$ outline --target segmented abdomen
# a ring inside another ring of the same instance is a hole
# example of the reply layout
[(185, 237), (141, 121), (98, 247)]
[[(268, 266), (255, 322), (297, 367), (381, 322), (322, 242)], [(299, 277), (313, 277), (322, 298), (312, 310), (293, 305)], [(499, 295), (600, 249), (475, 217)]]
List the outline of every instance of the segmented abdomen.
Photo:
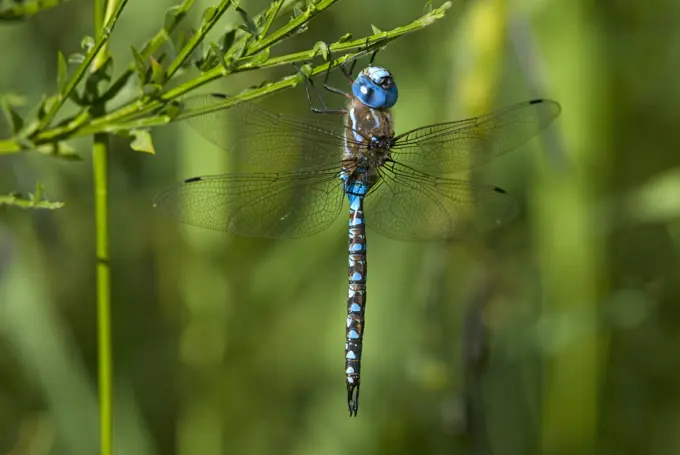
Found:
[(364, 325), (364, 315), (366, 299), (366, 240), (363, 207), (363, 196), (368, 188), (360, 182), (354, 182), (346, 189), (350, 205), (349, 230), (349, 254), (348, 275), (349, 281), (347, 305), (346, 342), (345, 349), (346, 366), (347, 398), (350, 415), (356, 415), (358, 408), (358, 404), (360, 381), (360, 371)]

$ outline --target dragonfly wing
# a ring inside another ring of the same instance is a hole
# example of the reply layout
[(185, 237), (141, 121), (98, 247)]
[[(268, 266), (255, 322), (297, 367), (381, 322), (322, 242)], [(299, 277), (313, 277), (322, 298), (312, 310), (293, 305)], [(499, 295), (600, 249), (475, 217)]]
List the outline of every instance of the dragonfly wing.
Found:
[(227, 231), (238, 235), (268, 238), (295, 238), (313, 235), (325, 229), (336, 219), (343, 202), (343, 191), (337, 170), (285, 173), (231, 174), (197, 177), (189, 179), (160, 193), (154, 200), (154, 207), (187, 224), (220, 231)]
[(438, 124), (415, 129), (396, 137), (392, 150), (392, 159), (425, 172), (439, 175), (452, 173), (472, 168), (482, 164), (525, 143), (554, 120), (560, 114), (560, 105), (553, 100), (539, 99), (517, 104), (490, 114), (465, 120)]
[[(244, 102), (230, 107), (191, 117), (186, 120), (189, 125), (207, 139), (236, 156), (240, 164), (247, 166), (248, 170), (265, 172), (289, 169), (309, 169), (333, 165), (340, 162), (343, 149), (345, 128), (342, 124), (317, 120), (312, 118), (296, 117), (268, 111), (252, 103)], [(222, 95), (199, 95), (183, 100), (183, 108), (193, 110), (206, 108), (223, 103), (227, 98)]]
[(476, 185), (460, 180), (432, 176), (398, 163), (386, 163), (380, 170), (380, 181), (367, 196), (365, 201), (367, 225), (387, 237), (399, 240), (428, 240), (465, 237), (473, 232), (485, 231), (504, 224), (517, 215), (517, 206), (515, 201), (498, 188), (490, 186)]

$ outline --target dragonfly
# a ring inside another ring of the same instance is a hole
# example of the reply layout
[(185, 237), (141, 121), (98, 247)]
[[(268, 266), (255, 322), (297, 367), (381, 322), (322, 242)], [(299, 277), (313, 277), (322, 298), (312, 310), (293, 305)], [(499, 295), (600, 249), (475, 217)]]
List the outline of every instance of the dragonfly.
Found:
[[(250, 102), (187, 119), (188, 123), (204, 137), (238, 158), (245, 171), (227, 174), (193, 177), (159, 193), (154, 200), (155, 207), (183, 223), (244, 236), (278, 239), (299, 238), (314, 235), (329, 227), (338, 217), (347, 198), (349, 207), (347, 315), (345, 333), (345, 378), (349, 415), (356, 416), (358, 411), (367, 289), (367, 262), (366, 219), (371, 228), (389, 238), (408, 241), (457, 238), (505, 224), (517, 214), (517, 204), (501, 188), (473, 183), (450, 175), (474, 168), (522, 145), (553, 121), (560, 114), (560, 104), (548, 99), (533, 99), (475, 118), (428, 125), (396, 135), (391, 110), (398, 100), (398, 89), (393, 73), (382, 67), (373, 66), (373, 57), (369, 65), (353, 78), (354, 61), (351, 70), (339, 65), (350, 86), (349, 92), (330, 86), (327, 73), (323, 88), (346, 99), (345, 107), (330, 110), (311, 80), (304, 81), (311, 112), (342, 116), (343, 122), (292, 116), (266, 110)], [(197, 109), (224, 101), (226, 95), (212, 94), (187, 98), (184, 108)], [(310, 86), (323, 106), (315, 108), (310, 92)], [(237, 125), (228, 135), (223, 134), (226, 125)]]

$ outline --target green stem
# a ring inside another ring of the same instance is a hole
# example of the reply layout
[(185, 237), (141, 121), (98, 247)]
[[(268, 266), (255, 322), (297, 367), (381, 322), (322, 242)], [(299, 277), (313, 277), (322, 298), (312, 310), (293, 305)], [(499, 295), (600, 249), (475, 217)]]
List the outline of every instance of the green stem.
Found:
[(222, 0), (222, 1), (213, 14), (192, 37), (169, 66), (168, 67), (166, 73), (166, 79), (169, 80), (177, 71), (195, 49), (204, 39), (207, 34), (232, 4), (234, 0)]
[(263, 37), (248, 48), (246, 55), (252, 55), (264, 49), (272, 46), (300, 28), (310, 21), (310, 19), (340, 0), (322, 0), (317, 3), (309, 5), (306, 11), (299, 16), (293, 19), (287, 24), (277, 30), (268, 37)]
[[(57, 100), (39, 123), (39, 130), (50, 124), (54, 117), (75, 88), (85, 75), (94, 59), (99, 55), (101, 50), (105, 45), (120, 15), (128, 0), (119, 0), (116, 9), (112, 12), (109, 20), (102, 27), (98, 26), (96, 32), (98, 37), (93, 48), (87, 52), (85, 59), (71, 76), (65, 85), (63, 91), (58, 94)], [(103, 18), (100, 16), (104, 7), (95, 6), (95, 24), (104, 24)], [(96, 4), (105, 0), (95, 0)]]
[(95, 197), (96, 240), (97, 304), (98, 362), (99, 403), (100, 409), (100, 455), (111, 455), (113, 451), (113, 410), (112, 381), (113, 373), (112, 362), (110, 284), (109, 224), (108, 201), (108, 134), (100, 133), (94, 136), (93, 162)]
[(266, 18), (260, 34), (262, 37), (266, 36), (274, 21), (277, 17), (284, 3), (284, 0), (276, 0), (272, 2), (272, 3), (269, 9), (266, 11), (265, 16)]
[[(108, 167), (109, 137), (107, 133), (98, 133), (94, 135), (93, 152), (93, 169), (96, 239), (96, 284), (98, 351), (98, 382), (100, 421), (100, 455), (113, 455), (113, 375), (111, 329), (111, 278), (109, 244), (108, 181)], [(108, 57), (108, 36), (127, 0), (95, 0), (95, 34), (97, 43), (101, 43), (97, 52), (93, 54), (93, 70), (106, 63)], [(104, 114), (104, 105), (101, 101), (93, 110), (97, 114)]]
[[(321, 0), (321, 1), (268, 37), (256, 42), (247, 49), (246, 56), (229, 62), (228, 66), (220, 65), (203, 73), (199, 76), (167, 91), (156, 99), (137, 100), (90, 121), (71, 122), (49, 129), (41, 130), (30, 139), (37, 145), (75, 137), (104, 132), (120, 131), (121, 125), (128, 125), (143, 118), (147, 125), (159, 125), (168, 123), (166, 116), (153, 116), (154, 113), (170, 102), (197, 88), (230, 74), (308, 61), (318, 53), (314, 49), (269, 59), (263, 62), (254, 62), (250, 56), (262, 48), (262, 42), (273, 44), (288, 34), (292, 33), (318, 12), (331, 6), (338, 0)], [(330, 44), (330, 49), (336, 54), (346, 52), (359, 51), (333, 61), (334, 65), (364, 54), (367, 47), (384, 44), (398, 37), (422, 29), (443, 17), (451, 5), (451, 1), (444, 4), (409, 24), (364, 38), (351, 41)], [(297, 82), (297, 76), (291, 76), (272, 84), (237, 95), (230, 99), (230, 104), (263, 96), (285, 88), (295, 86)], [(0, 153), (14, 153), (22, 149), (21, 144), (14, 140), (0, 141)], [(329, 62), (314, 68), (310, 75), (317, 75), (327, 70)], [(233, 54), (227, 53), (224, 62), (233, 58)], [(289, 7), (287, 2), (281, 9)]]

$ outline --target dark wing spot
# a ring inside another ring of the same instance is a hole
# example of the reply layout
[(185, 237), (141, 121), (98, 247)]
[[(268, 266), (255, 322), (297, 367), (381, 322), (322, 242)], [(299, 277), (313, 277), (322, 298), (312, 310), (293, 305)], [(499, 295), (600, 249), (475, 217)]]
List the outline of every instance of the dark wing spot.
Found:
[(532, 100), (528, 103), (531, 105), (543, 103), (546, 100), (542, 99), (535, 99), (533, 100)]
[(203, 177), (194, 177), (192, 178), (191, 178), (184, 180), (184, 183), (190, 183), (204, 180), (201, 178)]
[(494, 191), (501, 194), (507, 194), (507, 192), (503, 189), (499, 187), (494, 187)]

